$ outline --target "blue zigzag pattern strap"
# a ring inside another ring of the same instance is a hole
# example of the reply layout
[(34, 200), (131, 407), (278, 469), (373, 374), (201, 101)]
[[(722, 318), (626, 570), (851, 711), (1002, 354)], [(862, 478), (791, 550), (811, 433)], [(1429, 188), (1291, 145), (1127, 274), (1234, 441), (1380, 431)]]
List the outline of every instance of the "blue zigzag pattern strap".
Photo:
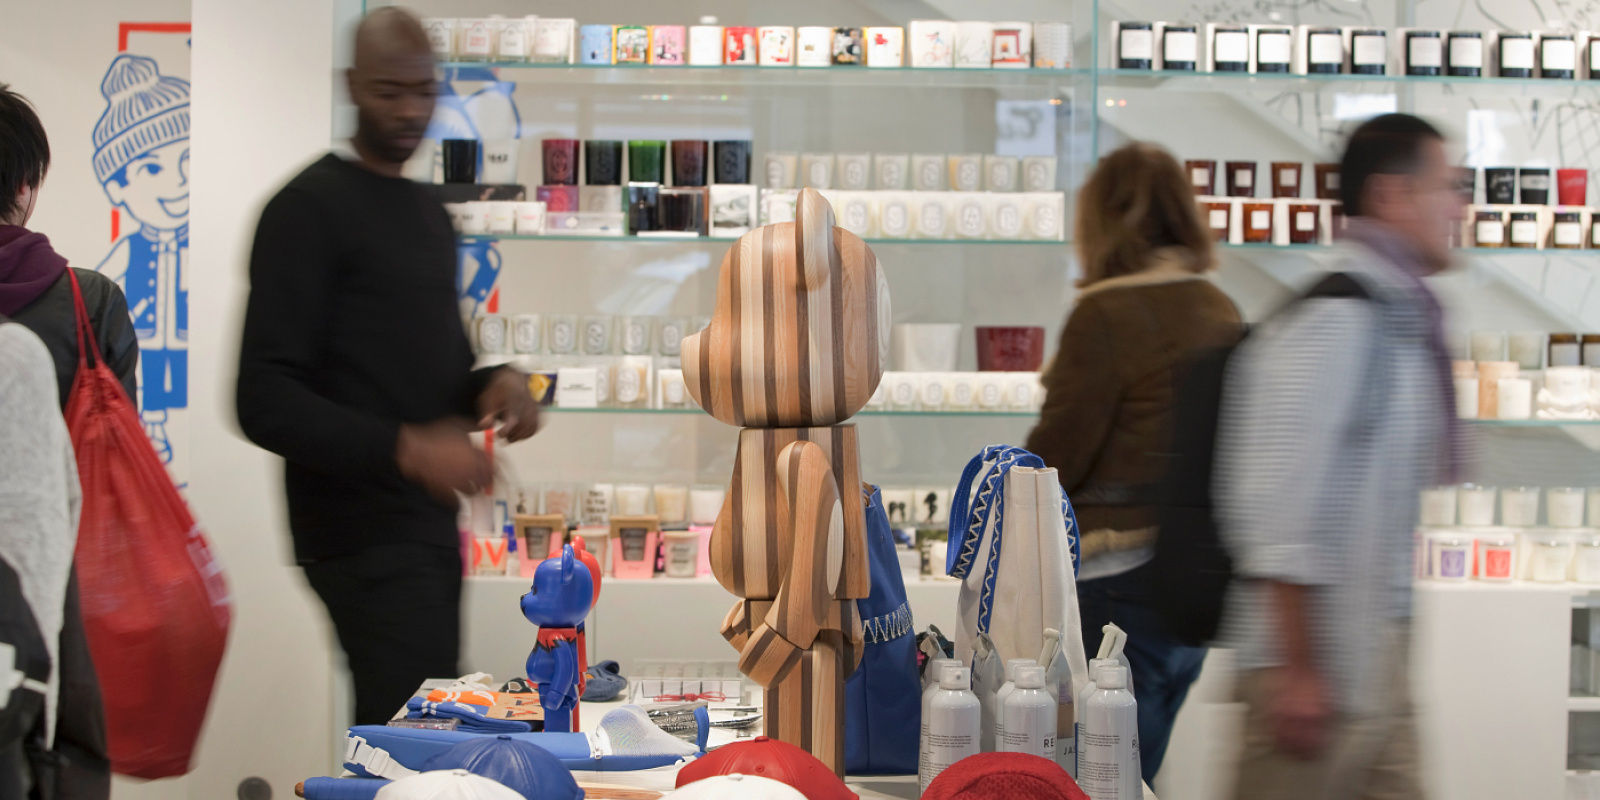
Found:
[[(1005, 476), (1015, 466), (1043, 469), (1045, 465), (1039, 457), (1021, 448), (1003, 445), (991, 445), (970, 461), (964, 471), (951, 506), (946, 573), (963, 580), (968, 576), (977, 557), (985, 529), (993, 532), (979, 597), (978, 631), (989, 632), (993, 608), (993, 598), (1003, 540)], [(1062, 494), (1062, 510), (1074, 576), (1077, 576), (1081, 555), (1077, 523), (1070, 501)], [(974, 494), (972, 487), (980, 472), (984, 472)]]

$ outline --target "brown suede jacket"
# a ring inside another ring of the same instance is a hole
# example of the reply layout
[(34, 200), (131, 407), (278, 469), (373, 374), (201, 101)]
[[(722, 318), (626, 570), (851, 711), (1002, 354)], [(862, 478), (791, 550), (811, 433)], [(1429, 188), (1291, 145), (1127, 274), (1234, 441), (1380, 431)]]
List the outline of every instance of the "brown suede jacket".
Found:
[(1182, 251), (1170, 248), (1158, 251), (1149, 267), (1138, 273), (1104, 280), (1082, 289), (1063, 329), (1058, 352), (1042, 378), (1047, 394), (1038, 423), (1029, 436), (1025, 447), (1059, 471), (1060, 481), (1074, 507), (1082, 533), (1082, 558), (1148, 546), (1155, 540), (1155, 511), (1148, 503), (1148, 493), (1162, 477), (1170, 439), (1175, 367), (1198, 350), (1236, 345), (1245, 331), (1238, 311), (1232, 301), (1206, 277), (1185, 270)]

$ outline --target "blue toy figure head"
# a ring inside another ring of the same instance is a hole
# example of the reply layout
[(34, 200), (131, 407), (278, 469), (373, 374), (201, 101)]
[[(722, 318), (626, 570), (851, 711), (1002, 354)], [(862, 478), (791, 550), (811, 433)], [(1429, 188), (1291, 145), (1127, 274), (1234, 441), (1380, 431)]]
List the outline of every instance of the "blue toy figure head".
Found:
[(583, 622), (592, 604), (593, 582), (588, 570), (576, 557), (572, 545), (564, 545), (560, 556), (545, 560), (536, 569), (532, 588), (521, 600), (521, 608), (525, 618), (537, 626), (549, 628), (572, 628)]

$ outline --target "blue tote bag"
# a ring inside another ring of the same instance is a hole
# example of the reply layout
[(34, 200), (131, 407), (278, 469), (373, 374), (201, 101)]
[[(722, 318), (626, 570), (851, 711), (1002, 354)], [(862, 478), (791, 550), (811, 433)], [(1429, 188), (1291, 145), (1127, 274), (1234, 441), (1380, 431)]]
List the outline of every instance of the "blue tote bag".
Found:
[(862, 663), (846, 682), (846, 772), (853, 774), (916, 774), (918, 766), (921, 685), (917, 665), (916, 636), (892, 536), (879, 489), (864, 485), (867, 548), (870, 565), (871, 595), (856, 602), (866, 638)]

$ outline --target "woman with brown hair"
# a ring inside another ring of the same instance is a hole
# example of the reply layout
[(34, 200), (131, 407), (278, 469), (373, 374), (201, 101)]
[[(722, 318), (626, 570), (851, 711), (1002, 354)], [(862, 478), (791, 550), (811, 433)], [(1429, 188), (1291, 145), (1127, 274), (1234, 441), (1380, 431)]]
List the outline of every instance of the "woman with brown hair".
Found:
[(1081, 531), (1082, 563), (1077, 583), (1084, 642), (1091, 655), (1098, 649), (1104, 624), (1112, 621), (1128, 632), (1127, 657), (1137, 695), (1142, 773), (1148, 783), (1159, 769), (1178, 710), (1200, 671), (1206, 650), (1184, 646), (1165, 633), (1145, 598), (1143, 567), (1152, 556), (1156, 530), (1151, 494), (1163, 475), (1171, 432), (1175, 367), (1199, 350), (1234, 345), (1245, 331), (1235, 305), (1204, 274), (1214, 267), (1212, 236), (1203, 223), (1189, 182), (1173, 156), (1153, 144), (1133, 143), (1105, 156), (1078, 195), (1076, 237), (1082, 272), (1077, 300), (1065, 323), (1056, 356), (1044, 375), (1047, 398), (1026, 446), (1059, 472), (1060, 482), (1074, 506)]

